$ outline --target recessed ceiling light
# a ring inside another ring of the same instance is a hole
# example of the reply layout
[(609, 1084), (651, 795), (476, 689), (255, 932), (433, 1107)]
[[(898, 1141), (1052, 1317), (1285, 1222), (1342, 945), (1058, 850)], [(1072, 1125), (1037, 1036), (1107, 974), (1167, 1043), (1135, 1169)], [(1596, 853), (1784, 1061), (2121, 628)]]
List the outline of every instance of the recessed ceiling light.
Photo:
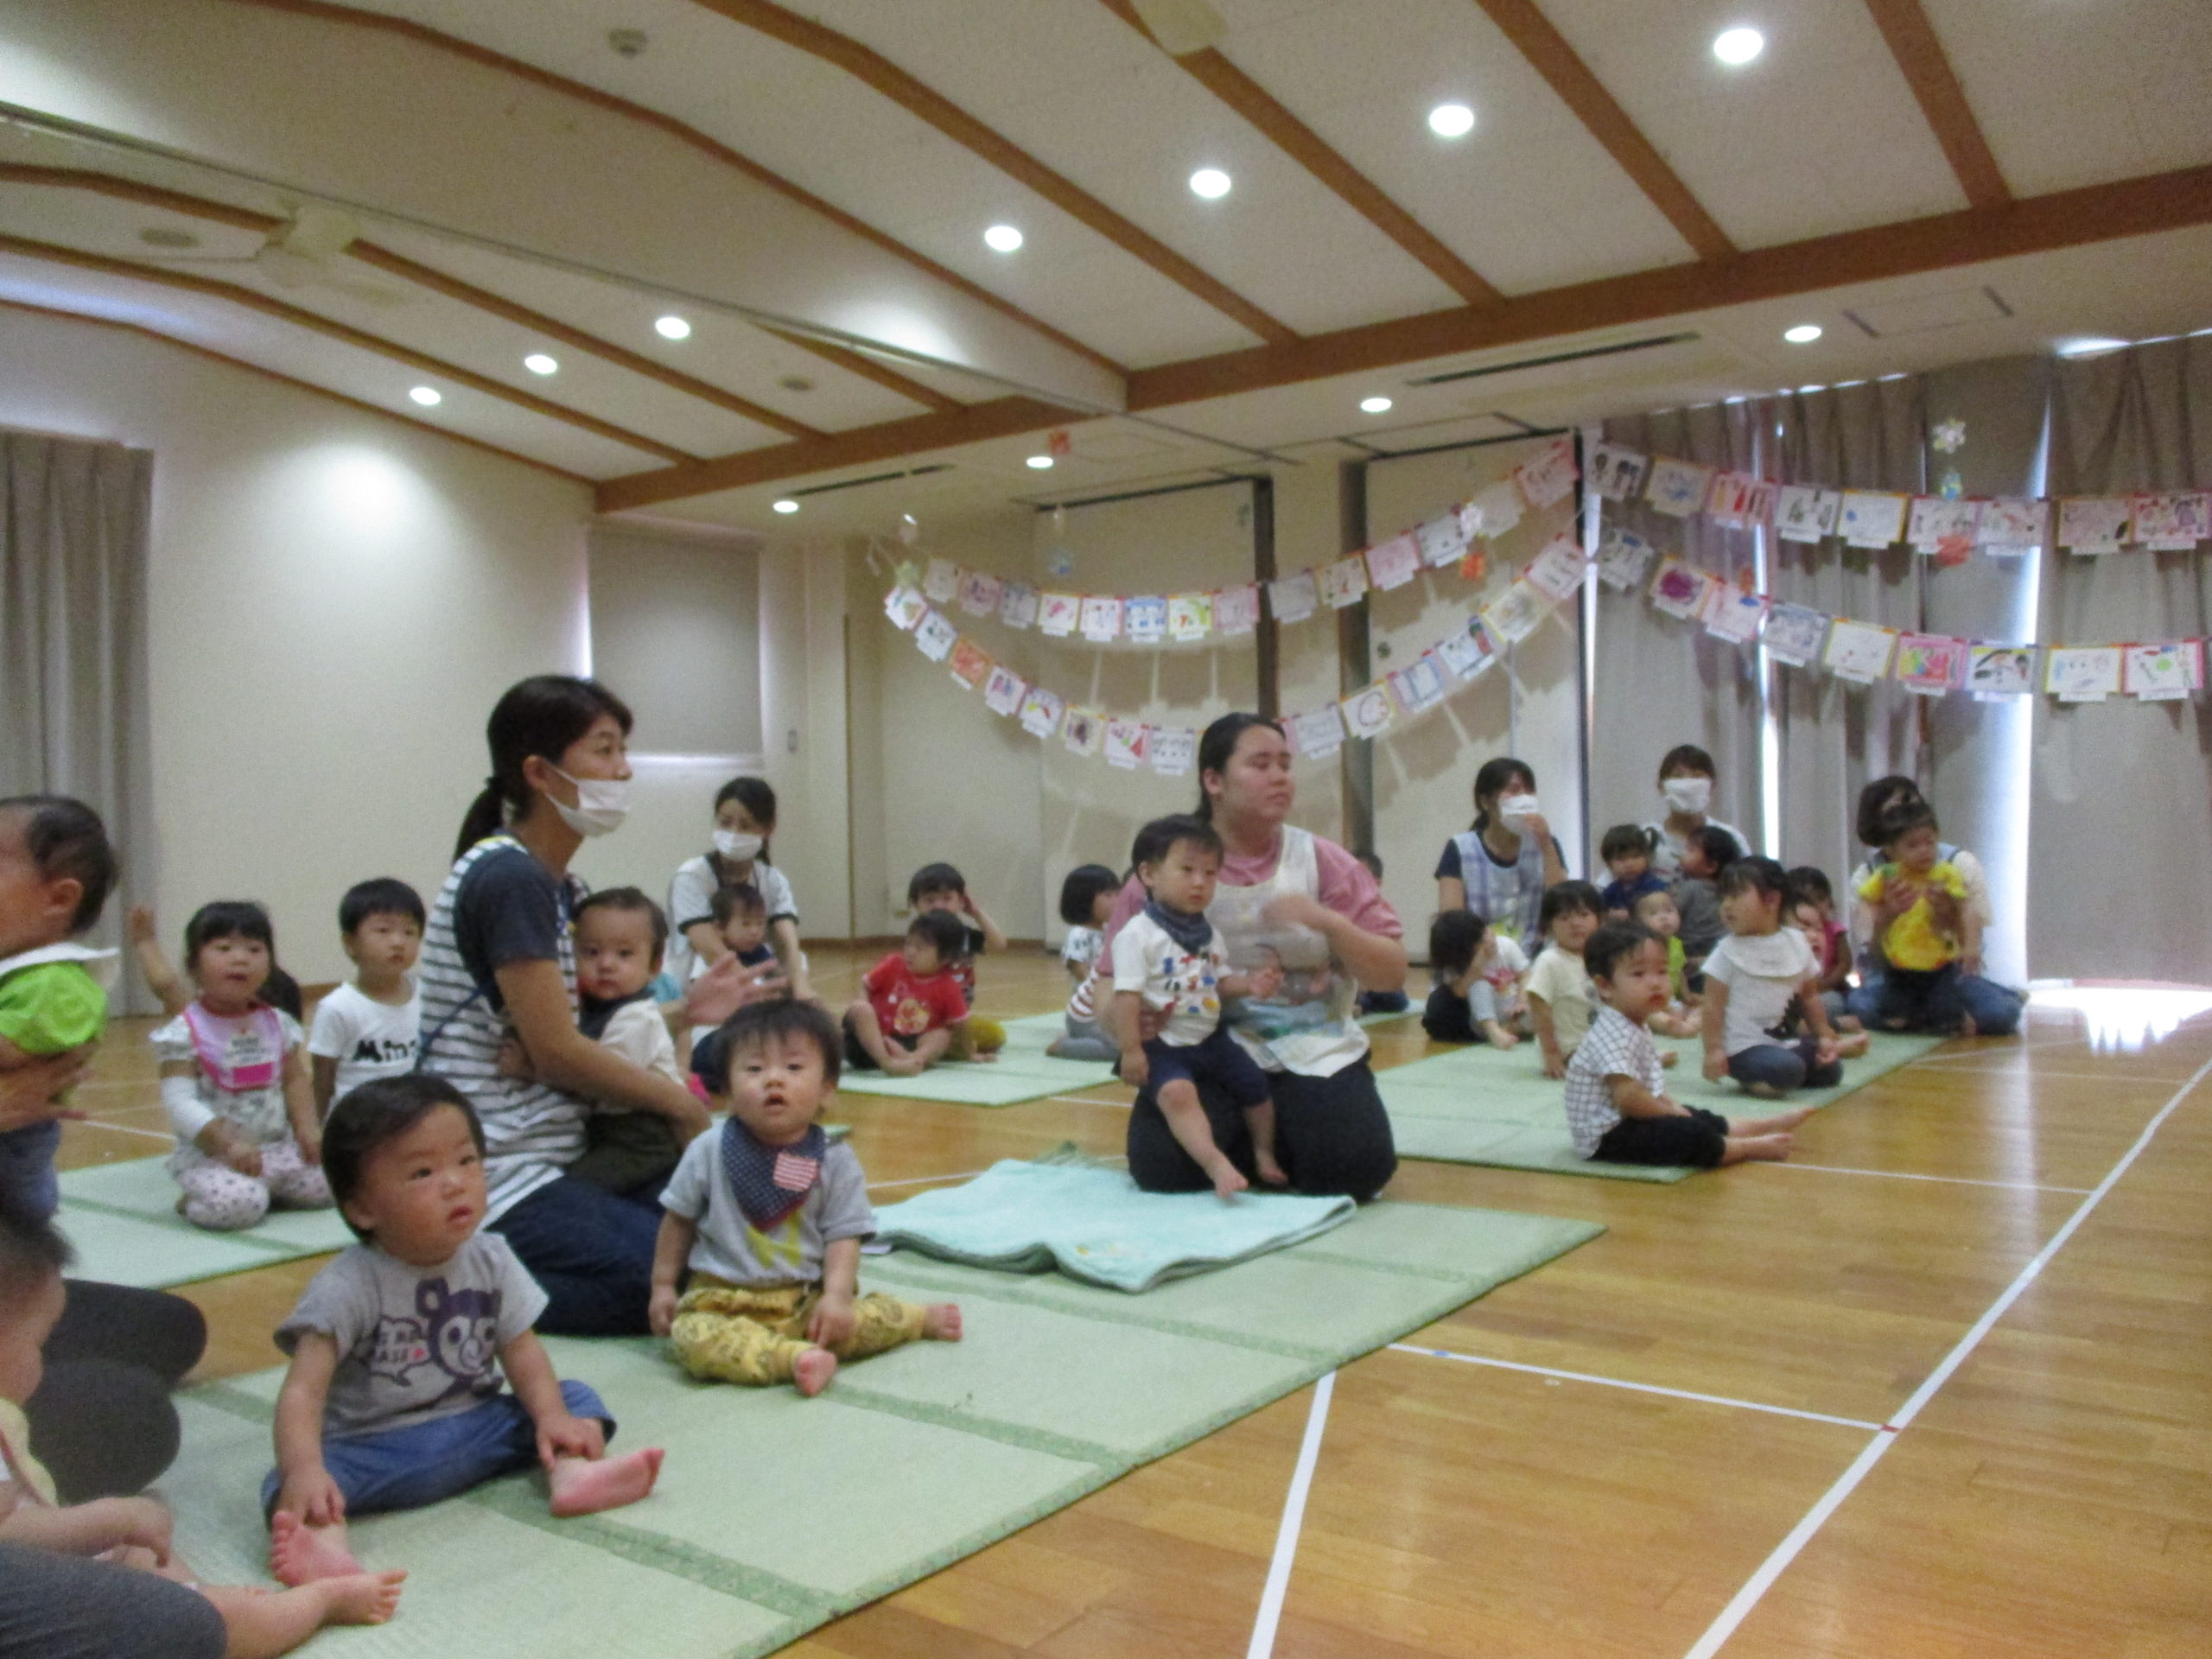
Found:
[(1429, 114), (1427, 121), (1433, 132), (1446, 138), (1461, 137), (1471, 131), (1475, 124), (1475, 114), (1467, 105), (1453, 103), (1446, 103), (1435, 107)]
[(2061, 341), (2056, 348), (2058, 355), (2068, 358), (2086, 357), (2125, 348), (2130, 342), (2122, 340), (2103, 337), (2083, 337)]
[(662, 337), (673, 340), (687, 339), (691, 333), (691, 325), (684, 318), (671, 314), (660, 316), (655, 322), (655, 329)]
[(1055, 464), (1053, 457), (1049, 454), (1034, 454), (1027, 458), (1027, 465), (1029, 468), (1040, 471), (1051, 469)]
[(1751, 62), (1762, 54), (1764, 44), (1764, 35), (1758, 30), (1748, 27), (1736, 27), (1725, 30), (1713, 40), (1712, 49), (1714, 56), (1725, 65), (1738, 67)]
[(1813, 342), (1822, 337), (1823, 330), (1820, 325), (1807, 323), (1791, 327), (1784, 331), (1783, 338), (1789, 343), (1801, 345)]
[(1206, 168), (1196, 171), (1189, 177), (1189, 187), (1193, 192), (1203, 198), (1212, 200), (1222, 198), (1230, 193), (1233, 184), (1230, 175), (1218, 168)]
[(1370, 414), (1380, 414), (1389, 411), (1393, 406), (1393, 400), (1388, 397), (1377, 395), (1363, 398), (1358, 405), (1362, 411)]
[(1021, 248), (1025, 240), (1022, 232), (1012, 225), (999, 224), (989, 226), (984, 232), (983, 238), (988, 247), (1000, 253), (1011, 253)]
[(778, 513), (786, 515), (798, 512), (800, 509), (800, 503), (791, 499), (785, 498), (778, 499), (772, 503), (772, 510)]
[(409, 395), (414, 403), (427, 407), (437, 405), (442, 402), (442, 395), (436, 389), (425, 385), (417, 385), (410, 390)]
[(550, 355), (543, 353), (535, 353), (525, 356), (524, 365), (530, 372), (541, 376), (550, 375), (556, 372), (559, 366), (557, 360)]

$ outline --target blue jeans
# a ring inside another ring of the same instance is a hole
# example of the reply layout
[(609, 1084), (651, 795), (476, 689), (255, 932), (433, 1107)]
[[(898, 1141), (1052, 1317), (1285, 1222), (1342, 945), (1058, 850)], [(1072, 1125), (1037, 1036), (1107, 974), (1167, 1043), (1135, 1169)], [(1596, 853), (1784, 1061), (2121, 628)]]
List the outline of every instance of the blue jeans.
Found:
[[(2024, 1014), (2024, 1001), (2018, 993), (1982, 976), (1961, 973), (1955, 981), (1955, 1002), (1974, 1020), (1979, 1036), (2009, 1036), (2016, 1033)], [(1885, 976), (1869, 973), (1849, 995), (1848, 1010), (1871, 1031), (1885, 1029), (1880, 1021)], [(1952, 1025), (1956, 1027), (1955, 1011), (1952, 1012)]]
[(1832, 1086), (1841, 1080), (1842, 1068), (1839, 1061), (1816, 1064), (1817, 1039), (1808, 1038), (1791, 1042), (1763, 1044), (1728, 1057), (1728, 1074), (1745, 1088), (1761, 1084), (1784, 1094), (1802, 1086), (1824, 1088)]
[(54, 1158), (62, 1130), (59, 1122), (49, 1121), (0, 1134), (0, 1188), (26, 1216), (40, 1219), (51, 1217), (58, 1207), (58, 1184), (54, 1168)]
[(565, 1175), (523, 1198), (490, 1225), (504, 1237), (549, 1297), (548, 1306), (536, 1325), (542, 1333), (584, 1336), (647, 1334), (652, 1266), (661, 1213), (655, 1198), (611, 1193)]
[[(408, 1427), (324, 1438), (323, 1465), (344, 1496), (347, 1515), (421, 1508), (461, 1494), (495, 1478), (538, 1464), (535, 1424), (518, 1400), (507, 1392), (474, 1407)], [(584, 1383), (564, 1380), (560, 1385), (563, 1402), (572, 1416), (600, 1420), (611, 1440), (616, 1426), (596, 1393)], [(281, 1485), (281, 1471), (270, 1471), (261, 1491), (264, 1516), (272, 1509)]]

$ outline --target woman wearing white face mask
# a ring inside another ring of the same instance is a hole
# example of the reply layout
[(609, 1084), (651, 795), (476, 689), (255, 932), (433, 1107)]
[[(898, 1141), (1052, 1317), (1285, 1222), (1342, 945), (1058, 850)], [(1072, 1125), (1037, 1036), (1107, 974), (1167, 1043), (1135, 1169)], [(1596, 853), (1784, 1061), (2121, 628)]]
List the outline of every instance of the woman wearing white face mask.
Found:
[(1440, 911), (1470, 909), (1483, 916), (1502, 936), (1519, 942), (1532, 953), (1541, 940), (1538, 917), (1544, 889), (1568, 879), (1562, 853), (1539, 806), (1533, 770), (1517, 759), (1501, 757), (1486, 761), (1475, 776), (1473, 792), (1476, 817), (1470, 830), (1447, 841), (1436, 871)]
[(667, 969), (681, 985), (727, 955), (727, 947), (711, 917), (714, 894), (721, 886), (748, 882), (761, 893), (779, 967), (798, 998), (814, 1000), (797, 930), (798, 911), (789, 880), (769, 860), (769, 841), (777, 825), (777, 799), (771, 785), (760, 778), (741, 777), (729, 780), (716, 792), (711, 850), (684, 861), (671, 879), (667, 907), (671, 926)]
[[(550, 1299), (539, 1329), (569, 1335), (645, 1333), (658, 1216), (658, 1192), (609, 1193), (563, 1173), (583, 1150), (587, 1100), (664, 1115), (689, 1137), (708, 1128), (706, 1109), (685, 1087), (584, 1037), (577, 1027), (575, 964), (569, 919), (585, 888), (568, 867), (585, 839), (616, 830), (627, 810), (629, 709), (609, 690), (593, 681), (543, 675), (517, 683), (499, 699), (487, 726), (493, 772), (462, 824), (454, 865), (432, 910), (423, 943), (420, 1069), (444, 1076), (469, 1097), (482, 1124), (488, 1203), (485, 1224), (503, 1236)], [(687, 1018), (719, 1020), (753, 992), (735, 965), (694, 986)], [(517, 1077), (501, 1065), (500, 1048), (518, 1041), (531, 1076)]]
[(1651, 871), (1670, 880), (1678, 875), (1689, 835), (1709, 824), (1726, 831), (1736, 842), (1739, 856), (1750, 856), (1752, 849), (1740, 830), (1707, 816), (1716, 771), (1711, 754), (1695, 745), (1682, 744), (1669, 751), (1662, 762), (1658, 775), (1659, 790), (1669, 809), (1662, 820), (1643, 826), (1652, 836)]

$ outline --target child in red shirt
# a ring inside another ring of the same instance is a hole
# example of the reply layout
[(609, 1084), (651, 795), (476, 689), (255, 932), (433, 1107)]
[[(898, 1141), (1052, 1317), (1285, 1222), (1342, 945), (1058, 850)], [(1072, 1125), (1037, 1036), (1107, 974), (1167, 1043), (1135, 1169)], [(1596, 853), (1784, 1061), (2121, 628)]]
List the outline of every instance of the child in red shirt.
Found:
[(862, 979), (863, 995), (850, 1005), (842, 1021), (847, 1065), (855, 1068), (880, 1070), (892, 1075), (914, 1076), (944, 1058), (952, 1040), (952, 1029), (967, 1018), (968, 1007), (956, 974), (957, 964), (965, 957), (965, 931), (958, 918), (948, 912), (932, 909), (913, 917), (899, 951), (885, 956)]

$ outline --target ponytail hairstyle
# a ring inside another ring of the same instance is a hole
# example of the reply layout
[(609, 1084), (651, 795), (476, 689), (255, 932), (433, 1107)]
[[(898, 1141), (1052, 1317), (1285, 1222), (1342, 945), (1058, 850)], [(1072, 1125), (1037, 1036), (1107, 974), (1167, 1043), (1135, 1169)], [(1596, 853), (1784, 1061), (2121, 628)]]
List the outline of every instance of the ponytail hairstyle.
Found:
[(1516, 778), (1525, 779), (1531, 792), (1537, 787), (1534, 771), (1525, 762), (1512, 757), (1497, 757), (1486, 761), (1478, 770), (1473, 781), (1472, 793), (1477, 812), (1470, 828), (1478, 835), (1489, 827), (1489, 814), (1481, 805), (1483, 798), (1502, 795)]
[(1200, 797), (1192, 816), (1211, 824), (1213, 809), (1212, 798), (1205, 791), (1203, 779), (1207, 772), (1225, 772), (1243, 732), (1256, 727), (1277, 728), (1276, 722), (1252, 712), (1234, 712), (1217, 718), (1206, 728), (1200, 739), (1195, 763), (1200, 780)]
[(475, 844), (525, 813), (533, 791), (522, 774), (524, 761), (534, 755), (558, 765), (559, 758), (602, 717), (613, 716), (626, 737), (633, 725), (631, 710), (613, 692), (593, 679), (545, 674), (529, 677), (510, 687), (495, 705), (486, 728), (493, 772), (463, 820), (454, 855), (456, 861)]
[(713, 804), (717, 815), (723, 804), (736, 802), (761, 829), (762, 847), (760, 861), (771, 864), (770, 842), (776, 823), (778, 804), (775, 792), (768, 781), (756, 777), (741, 776), (731, 779), (717, 791)]

